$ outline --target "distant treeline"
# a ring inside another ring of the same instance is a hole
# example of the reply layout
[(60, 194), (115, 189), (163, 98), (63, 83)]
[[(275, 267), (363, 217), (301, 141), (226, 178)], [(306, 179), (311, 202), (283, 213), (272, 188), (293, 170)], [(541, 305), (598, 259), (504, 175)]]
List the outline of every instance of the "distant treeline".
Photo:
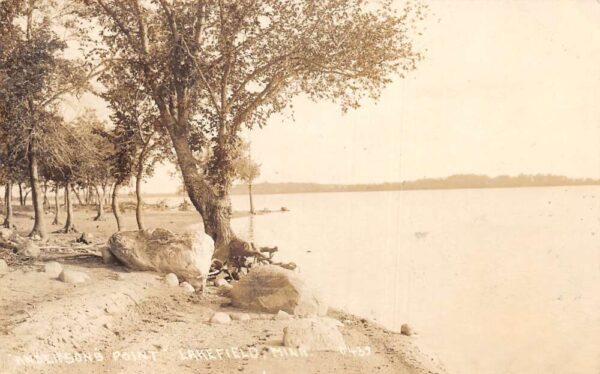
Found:
[[(590, 185), (600, 185), (600, 180), (587, 178), (583, 179), (574, 179), (563, 176), (553, 175), (527, 175), (490, 177), (485, 175), (467, 174), (455, 175), (444, 178), (428, 178), (411, 181), (375, 184), (353, 184), (349, 185), (305, 183), (261, 183), (253, 185), (253, 193), (260, 194), (299, 193), (326, 192), (350, 192), (373, 191), (418, 190), (439, 189), (495, 188), (526, 187), (563, 186)], [(238, 185), (232, 189), (232, 194), (247, 194), (247, 185)]]

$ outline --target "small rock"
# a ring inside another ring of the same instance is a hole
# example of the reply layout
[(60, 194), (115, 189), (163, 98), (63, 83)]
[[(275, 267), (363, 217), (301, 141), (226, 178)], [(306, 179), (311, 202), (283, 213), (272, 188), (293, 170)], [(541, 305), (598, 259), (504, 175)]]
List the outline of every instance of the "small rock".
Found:
[(272, 318), (275, 320), (288, 320), (292, 319), (291, 315), (285, 312), (286, 311), (279, 310), (277, 314)]
[(402, 324), (401, 327), (401, 334), (403, 335), (410, 336), (414, 334), (412, 327), (407, 324)]
[(40, 248), (35, 244), (33, 240), (29, 239), (28, 239), (20, 243), (17, 250), (17, 254), (21, 255), (22, 256), (36, 258), (40, 256)]
[(187, 282), (183, 282), (179, 285), (183, 288), (184, 292), (189, 293), (194, 293), (195, 291), (194, 287), (190, 284)]
[(5, 260), (1, 259), (0, 260), (0, 274), (3, 274), (8, 272), (8, 266)]
[(243, 321), (247, 321), (251, 319), (250, 315), (246, 313), (241, 313), (243, 314), (235, 314), (231, 315), (231, 318), (234, 320)]
[(12, 229), (3, 227), (1, 228), (0, 229), (0, 239), (7, 241), (11, 240), (12, 237), (14, 233)]
[(126, 280), (126, 276), (122, 273), (115, 273), (115, 276), (116, 280), (123, 281), (121, 280)]
[(44, 271), (50, 275), (52, 277), (58, 277), (63, 270), (63, 268), (61, 264), (55, 261), (51, 261), (44, 264)]
[(229, 283), (223, 278), (219, 278), (214, 281), (214, 285), (217, 287), (223, 286), (224, 285), (228, 285)]
[(165, 276), (165, 281), (169, 286), (174, 287), (178, 286), (179, 285), (179, 281), (176, 274), (172, 273), (170, 273)]
[(90, 279), (89, 278), (89, 277), (86, 273), (70, 270), (65, 269), (59, 274), (58, 279), (66, 283), (83, 283)]
[(226, 313), (221, 312), (217, 312), (211, 317), (210, 321), (211, 323), (222, 324), (229, 324), (231, 321), (231, 317)]

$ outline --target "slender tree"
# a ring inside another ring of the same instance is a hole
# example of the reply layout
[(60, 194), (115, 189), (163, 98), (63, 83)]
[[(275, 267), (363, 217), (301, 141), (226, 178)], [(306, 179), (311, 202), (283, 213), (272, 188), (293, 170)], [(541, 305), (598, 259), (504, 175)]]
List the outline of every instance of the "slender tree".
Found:
[[(105, 47), (96, 56), (113, 62), (107, 70), (126, 67), (142, 86), (144, 91), (153, 101), (160, 115), (160, 124), (170, 137), (191, 201), (203, 218), (205, 231), (216, 241), (215, 257), (226, 260), (229, 256), (229, 244), (235, 237), (230, 225), (231, 208), (229, 190), (235, 174), (233, 164), (242, 127), (263, 126), (271, 115), (288, 107), (293, 97), (302, 94), (316, 100), (330, 100), (340, 103), (344, 110), (357, 107), (364, 97), (376, 98), (396, 73), (403, 74), (414, 69), (420, 57), (413, 49), (410, 38), (414, 21), (422, 17), (421, 7), (408, 5), (398, 13), (392, 9), (391, 0), (368, 4), (363, 0), (284, 1), (278, 0), (207, 0), (157, 1), (80, 0), (82, 16), (95, 20), (104, 30), (101, 37)], [(201, 170), (197, 158), (203, 147), (211, 147), (212, 157), (207, 168)]]
[(236, 174), (236, 178), (246, 184), (248, 189), (250, 212), (251, 214), (255, 214), (252, 191), (252, 187), (254, 180), (260, 176), (260, 164), (253, 161), (251, 157), (250, 144), (245, 142), (239, 151), (239, 155), (234, 162), (234, 167)]
[(87, 85), (87, 76), (83, 65), (61, 57), (66, 47), (66, 43), (58, 37), (54, 29), (60, 10), (56, 2), (48, 0), (11, 0), (13, 12), (11, 22), (14, 29), (11, 34), (14, 47), (3, 60), (0, 68), (5, 78), (0, 87), (0, 96), (4, 96), (4, 122), (8, 125), (13, 141), (10, 146), (26, 154), (30, 186), (35, 221), (29, 236), (45, 239), (47, 235), (45, 224), (40, 176), (40, 156), (44, 151), (44, 136), (46, 124), (52, 121), (58, 109), (57, 105), (60, 99), (69, 93), (80, 93)]

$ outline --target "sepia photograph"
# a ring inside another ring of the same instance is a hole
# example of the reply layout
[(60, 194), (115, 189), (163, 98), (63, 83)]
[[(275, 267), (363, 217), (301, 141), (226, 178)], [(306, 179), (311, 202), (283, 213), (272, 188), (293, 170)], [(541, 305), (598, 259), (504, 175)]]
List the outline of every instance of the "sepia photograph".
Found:
[(0, 0), (0, 374), (200, 374), (376, 374), (600, 374), (600, 0)]

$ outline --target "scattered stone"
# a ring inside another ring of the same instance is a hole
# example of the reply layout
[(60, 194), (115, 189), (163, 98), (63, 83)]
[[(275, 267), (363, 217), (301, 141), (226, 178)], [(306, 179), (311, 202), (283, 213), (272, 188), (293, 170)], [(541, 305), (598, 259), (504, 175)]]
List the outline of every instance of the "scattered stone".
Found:
[(93, 234), (92, 234), (85, 232), (81, 234), (81, 235), (77, 240), (78, 243), (88, 244), (88, 245), (93, 243), (94, 242), (94, 238)]
[(231, 321), (231, 317), (226, 313), (221, 312), (217, 312), (211, 317), (210, 321), (211, 323), (222, 324), (229, 324)]
[(115, 280), (123, 281), (121, 280), (126, 280), (126, 276), (122, 273), (116, 273), (115, 278), (117, 279)]
[(234, 287), (230, 284), (228, 283), (221, 286), (217, 289), (217, 294), (221, 296), (228, 297), (230, 297), (232, 288)]
[(63, 268), (61, 264), (55, 261), (51, 261), (44, 264), (44, 271), (47, 273), (52, 277), (58, 277), (63, 270)]
[(299, 348), (303, 348), (310, 351), (338, 351), (346, 347), (344, 338), (335, 325), (325, 320), (316, 318), (304, 319), (290, 321), (290, 324), (284, 328), (283, 345), (287, 347)]
[(409, 325), (405, 323), (401, 325), (401, 334), (404, 335), (408, 336), (412, 336), (414, 332), (410, 325)]
[(66, 269), (62, 271), (58, 277), (58, 279), (65, 283), (83, 283), (90, 279), (88, 275), (86, 273), (77, 271), (69, 270)]
[(280, 310), (279, 311), (273, 318), (275, 320), (291, 320), (292, 318), (292, 316), (284, 311)]
[(36, 258), (40, 256), (40, 248), (36, 245), (34, 241), (30, 239), (28, 239), (23, 241), (18, 245), (17, 254), (18, 254), (22, 256)]
[(179, 281), (177, 275), (173, 273), (170, 273), (165, 276), (165, 281), (167, 284), (168, 285), (172, 287), (175, 287), (179, 285)]
[(218, 278), (214, 281), (214, 285), (217, 287), (218, 287), (229, 284), (224, 278)]
[(251, 320), (251, 318), (249, 314), (245, 313), (240, 313), (242, 314), (232, 314), (231, 317), (233, 320), (242, 321), (247, 321)]
[(5, 260), (4, 259), (0, 259), (0, 274), (4, 274), (8, 272), (8, 266)]
[(179, 285), (183, 288), (184, 292), (189, 293), (194, 293), (195, 291), (194, 287), (190, 284), (187, 282), (183, 282)]
[(159, 228), (154, 230), (130, 231), (118, 232), (112, 235), (108, 242), (110, 252), (128, 267), (137, 270), (146, 270), (167, 273), (174, 273), (197, 288), (202, 288), (208, 275), (214, 251), (214, 240), (202, 230), (196, 230), (179, 236), (168, 230)]
[(119, 262), (117, 258), (112, 254), (108, 248), (109, 247), (103, 247), (101, 251), (102, 253), (103, 262), (106, 264), (116, 264)]
[(231, 291), (231, 297), (233, 306), (245, 309), (272, 313), (276, 313), (280, 310), (292, 315), (303, 316), (326, 315), (328, 307), (326, 303), (311, 289), (305, 283), (298, 274), (278, 266), (267, 265), (252, 268), (248, 275), (234, 285)]

